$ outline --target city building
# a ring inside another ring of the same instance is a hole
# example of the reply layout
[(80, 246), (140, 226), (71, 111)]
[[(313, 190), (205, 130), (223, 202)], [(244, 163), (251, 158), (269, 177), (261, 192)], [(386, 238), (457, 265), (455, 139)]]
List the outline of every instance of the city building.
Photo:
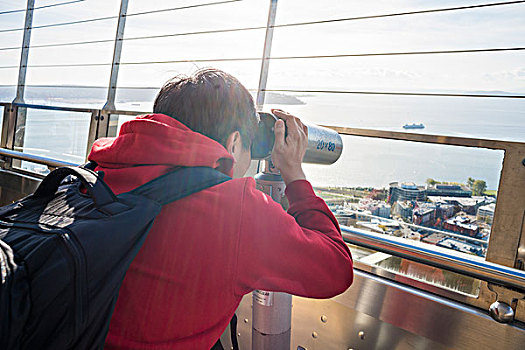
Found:
[(426, 203), (416, 203), (417, 207), (413, 211), (412, 222), (417, 225), (430, 225), (434, 223), (436, 218), (437, 211), (437, 207), (434, 205)]
[(431, 234), (422, 238), (422, 240), (423, 242), (435, 245), (442, 240), (446, 238), (446, 235), (441, 233), (431, 233)]
[(451, 204), (457, 207), (458, 211), (463, 211), (471, 215), (476, 215), (479, 207), (485, 205), (494, 201), (494, 198), (484, 196), (466, 197), (457, 197), (435, 196), (428, 196), (427, 199), (431, 202), (436, 203)]
[(397, 215), (403, 218), (407, 219), (411, 219), (412, 217), (413, 210), (412, 205), (410, 202), (406, 201), (404, 202), (396, 201), (392, 206), (392, 213), (393, 215)]
[(485, 222), (489, 224), (492, 224), (495, 208), (495, 203), (492, 203), (487, 205), (481, 206), (479, 207), (477, 213), (477, 220)]
[(385, 218), (390, 218), (391, 212), (391, 205), (389, 204), (381, 203), (380, 205), (376, 206), (372, 212), (372, 215), (379, 216)]
[(399, 183), (397, 182), (393, 182), (389, 184), (389, 203), (394, 203), (398, 201), (424, 201), (427, 197), (425, 186), (419, 186), (414, 183), (410, 182)]
[(451, 204), (441, 203), (436, 203), (436, 217), (445, 220), (451, 218), (455, 213), (455, 206)]
[(417, 185), (411, 182), (393, 182), (389, 184), (389, 202), (393, 203), (397, 201), (403, 201), (407, 200), (412, 201), (424, 201), (427, 196), (461, 198), (468, 198), (472, 196), (472, 191), (463, 185), (453, 184), (441, 184), (422, 186)]
[(446, 238), (438, 242), (437, 241), (437, 246), (446, 247), (444, 248), (453, 249), (465, 253), (476, 254), (474, 255), (482, 256), (484, 255), (483, 248), (479, 246), (452, 238)]
[(372, 215), (386, 218), (390, 218), (391, 210), (391, 205), (384, 202), (384, 201), (367, 198), (364, 198), (359, 201), (358, 205), (358, 209), (364, 211), (368, 212)]
[(455, 232), (474, 237), (478, 236), (479, 232), (479, 226), (472, 223), (470, 221), (467, 217), (461, 216), (457, 216), (453, 218), (445, 221), (443, 225), (444, 229)]
[(471, 197), (473, 192), (469, 189), (467, 187), (455, 184), (437, 184), (435, 185), (431, 185), (427, 186), (426, 193), (427, 191), (427, 196), (434, 196), (455, 197)]

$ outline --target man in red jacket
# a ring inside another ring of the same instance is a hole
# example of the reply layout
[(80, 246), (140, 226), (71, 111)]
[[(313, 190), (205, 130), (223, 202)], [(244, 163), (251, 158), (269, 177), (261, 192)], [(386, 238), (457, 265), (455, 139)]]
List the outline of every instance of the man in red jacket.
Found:
[[(306, 297), (327, 298), (344, 292), (353, 280), (351, 255), (341, 236), (337, 221), (322, 199), (315, 195), (302, 170), (301, 163), (307, 144), (307, 130), (299, 119), (276, 109), (274, 114), (283, 119), (275, 124), (276, 139), (272, 157), (287, 186), (286, 192), (290, 205), (287, 213), (269, 197), (256, 189), (253, 178), (243, 178), (250, 162), (250, 145), (257, 129), (257, 118), (252, 97), (237, 79), (219, 70), (200, 70), (190, 77), (179, 77), (165, 84), (155, 100), (154, 114), (142, 116), (123, 124), (118, 137), (96, 140), (89, 157), (105, 174), (104, 179), (116, 194), (128, 191), (179, 166), (205, 166), (218, 169), (234, 179), (166, 205), (158, 216), (141, 250), (129, 268), (121, 289), (106, 341), (106, 349), (210, 349), (225, 329), (244, 295), (256, 289), (284, 292)], [(285, 137), (285, 122), (289, 132)]]

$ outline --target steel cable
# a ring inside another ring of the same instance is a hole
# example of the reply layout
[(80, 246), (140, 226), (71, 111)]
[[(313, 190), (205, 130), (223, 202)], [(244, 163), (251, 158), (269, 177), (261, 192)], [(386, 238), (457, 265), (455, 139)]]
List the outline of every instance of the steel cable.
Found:
[[(519, 51), (524, 51), (525, 47), (514, 47), (512, 48), (496, 48), (478, 49), (456, 50), (428, 51), (398, 52), (374, 53), (341, 54), (329, 55), (292, 56), (276, 56), (267, 58), (271, 60), (304, 59), (315, 59), (334, 58), (357, 57), (383, 56), (418, 55), (445, 54), (475, 53), (492, 52)], [(200, 59), (178, 60), (154, 61), (126, 62), (120, 62), (119, 65), (134, 65), (157, 64), (190, 63), (219, 62), (250, 61), (258, 61), (262, 59), (259, 57), (247, 57), (243, 58), (222, 58)], [(36, 65), (30, 66), (30, 68), (42, 68), (65, 67), (105, 66), (112, 64), (110, 63), (80, 63), (76, 64), (58, 64)], [(5, 68), (18, 68), (18, 66), (0, 66), (0, 69)]]
[[(75, 1), (71, 1), (46, 5), (41, 6), (32, 8), (32, 10), (42, 9), (47, 8), (64, 5), (76, 3), (80, 2), (84, 2), (86, 0), (73, 0)], [(15, 13), (20, 12), (24, 12), (27, 10), (25, 9), (19, 9), (17, 10), (12, 10), (0, 12), (0, 15)]]
[[(91, 22), (107, 20), (112, 19), (116, 19), (119, 17), (117, 16), (110, 16), (106, 17), (102, 17), (90, 19), (74, 21), (58, 23), (42, 25), (34, 26), (31, 27), (32, 30), (35, 29), (45, 28), (56, 27), (75, 24), (87, 23)], [(20, 31), (25, 29), (23, 28), (16, 28), (14, 29), (0, 30), (0, 33), (7, 32)]]
[(271, 92), (282, 92), (305, 93), (320, 93), (343, 94), (353, 94), (376, 95), (387, 95), (410, 96), (420, 96), (443, 97), (464, 97), (487, 98), (504, 98), (525, 99), (525, 95), (509, 95), (487, 94), (464, 94), (442, 93), (429, 93), (407, 92), (395, 92), (373, 91), (360, 91), (338, 90), (306, 90), (284, 89), (264, 89), (260, 91)]
[[(130, 14), (126, 14), (125, 17), (127, 17), (157, 13), (195, 8), (200, 7), (214, 5), (236, 2), (242, 1), (244, 0), (227, 0), (223, 1), (208, 3), (198, 4), (172, 8), (156, 10), (142, 12)], [(41, 25), (31, 27), (32, 30), (35, 29), (47, 28), (87, 23), (99, 21), (103, 21), (107, 20), (118, 19), (119, 16), (108, 16), (106, 17), (101, 17), (89, 19), (73, 21)], [(6, 29), (0, 30), (0, 33), (17, 31), (21, 31), (26, 28), (14, 28), (12, 29)]]
[[(468, 53), (496, 52), (515, 51), (521, 51), (525, 50), (525, 47), (516, 47), (512, 48), (498, 48), (478, 49), (456, 50), (430, 51), (398, 52), (376, 53), (345, 54), (325, 55), (293, 56), (275, 56), (267, 58), (270, 60), (305, 59), (339, 58), (350, 57), (359, 57), (382, 56), (411, 55), (451, 54)], [(120, 65), (158, 64), (181, 63), (192, 63), (215, 62), (242, 61), (256, 61), (261, 60), (261, 57), (247, 57), (243, 58), (223, 58), (203, 59), (181, 60), (153, 61), (131, 62), (121, 62)]]
[[(109, 42), (113, 43), (115, 39), (104, 39), (100, 40), (84, 41), (79, 42), (59, 43), (51, 44), (31, 45), (30, 47), (31, 49), (36, 48), (57, 47), (67, 46), (80, 45), (86, 44), (103, 43), (109, 43)], [(18, 50), (22, 48), (20, 47), (7, 47), (5, 48), (0, 48), (0, 51), (11, 50)]]
[(155, 10), (140, 12), (130, 14), (126, 14), (126, 17), (145, 15), (149, 14), (166, 12), (171, 11), (194, 8), (206, 6), (222, 4), (237, 2), (244, 1), (242, 0), (227, 0), (223, 1), (220, 1), (216, 2), (199, 4), (173, 8)]

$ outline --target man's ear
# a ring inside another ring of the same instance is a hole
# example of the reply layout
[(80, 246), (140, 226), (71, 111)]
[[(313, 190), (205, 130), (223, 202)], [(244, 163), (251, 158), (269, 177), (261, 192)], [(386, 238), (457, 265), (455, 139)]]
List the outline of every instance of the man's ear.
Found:
[(242, 146), (242, 141), (241, 136), (239, 131), (233, 131), (228, 137), (226, 141), (226, 149), (230, 154), (235, 156), (240, 150)]

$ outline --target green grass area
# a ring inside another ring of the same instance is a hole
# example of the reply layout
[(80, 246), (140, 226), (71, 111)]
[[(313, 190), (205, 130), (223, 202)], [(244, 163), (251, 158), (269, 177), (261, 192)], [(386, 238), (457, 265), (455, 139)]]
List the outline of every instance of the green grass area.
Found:
[(497, 190), (486, 190), (482, 193), (485, 195), (490, 196), (496, 196), (497, 194)]

